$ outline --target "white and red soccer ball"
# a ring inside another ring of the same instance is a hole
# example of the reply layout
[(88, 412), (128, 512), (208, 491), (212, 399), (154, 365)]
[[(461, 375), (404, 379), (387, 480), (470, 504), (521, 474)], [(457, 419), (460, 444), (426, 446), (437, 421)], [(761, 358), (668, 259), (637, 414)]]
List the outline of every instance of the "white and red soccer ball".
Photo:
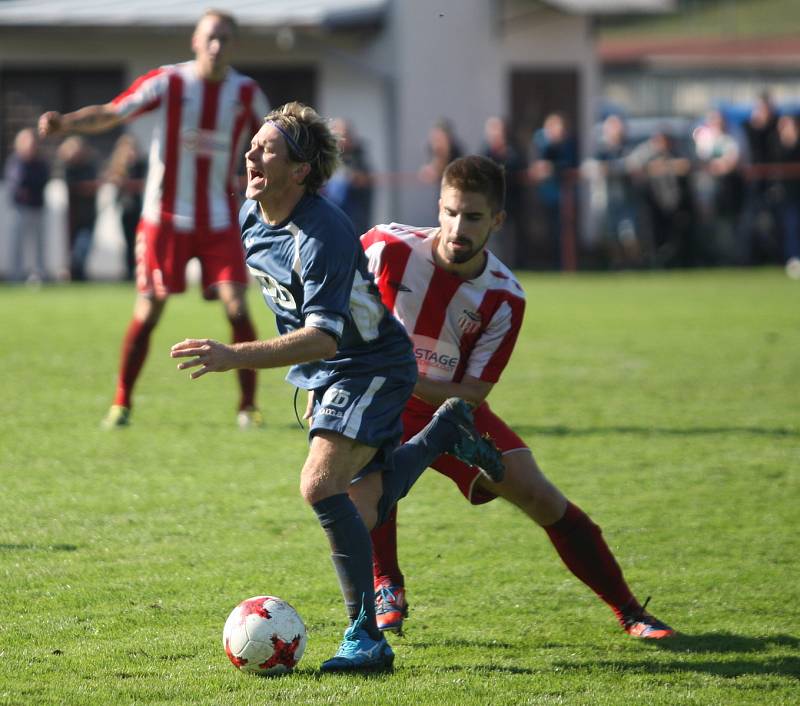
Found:
[(303, 621), (292, 606), (279, 598), (270, 596), (257, 596), (243, 601), (233, 610), (227, 619), (223, 631), (223, 646), (230, 661), (240, 670), (265, 675), (276, 675), (290, 672), (300, 660), (306, 647), (307, 633)]

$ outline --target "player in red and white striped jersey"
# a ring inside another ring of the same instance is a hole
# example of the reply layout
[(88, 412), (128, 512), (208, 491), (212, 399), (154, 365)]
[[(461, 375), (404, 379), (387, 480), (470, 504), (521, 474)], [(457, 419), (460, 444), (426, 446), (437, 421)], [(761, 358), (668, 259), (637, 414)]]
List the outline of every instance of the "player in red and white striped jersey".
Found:
[[(645, 612), (630, 590), (598, 526), (543, 475), (525, 442), (491, 411), (486, 399), (510, 358), (521, 326), (524, 309), (524, 293), (517, 279), (486, 247), (489, 237), (503, 222), (504, 177), (502, 169), (486, 157), (468, 156), (451, 162), (442, 179), (438, 228), (414, 228), (400, 225), (376, 226), (361, 238), (384, 303), (404, 325), (413, 342), (420, 375), (413, 396), (406, 408), (403, 421), (406, 438), (426, 425), (439, 404), (454, 395), (475, 404), (474, 418), (478, 431), (489, 434), (503, 453), (505, 476), (500, 483), (492, 483), (475, 468), (444, 454), (431, 466), (452, 479), (471, 504), (486, 503), (499, 496), (519, 507), (546, 532), (568, 568), (610, 606), (626, 632), (639, 637), (660, 638), (672, 635), (673, 630)], [(376, 609), (380, 629), (399, 631), (407, 610), (404, 581), (397, 559), (396, 514), (372, 532)]]
[[(123, 342), (115, 401), (104, 421), (105, 428), (124, 426), (129, 422), (133, 388), (146, 358), (151, 333), (159, 320), (169, 295), (186, 291), (185, 268), (192, 257), (200, 259), (204, 297), (221, 299), (232, 328), (234, 342), (255, 340), (256, 336), (245, 302), (247, 279), (238, 224), (239, 190), (235, 183), (236, 171), (245, 147), (268, 111), (267, 99), (254, 81), (229, 67), (229, 51), (237, 28), (233, 16), (212, 9), (201, 17), (192, 36), (193, 61), (160, 67), (138, 78), (129, 88), (107, 104), (88, 106), (71, 113), (46, 112), (38, 121), (41, 135), (69, 132), (92, 133), (105, 131), (148, 112), (155, 113), (142, 215), (137, 231), (137, 302)], [(241, 395), (237, 420), (244, 427), (262, 423), (255, 405), (255, 371), (239, 371)]]

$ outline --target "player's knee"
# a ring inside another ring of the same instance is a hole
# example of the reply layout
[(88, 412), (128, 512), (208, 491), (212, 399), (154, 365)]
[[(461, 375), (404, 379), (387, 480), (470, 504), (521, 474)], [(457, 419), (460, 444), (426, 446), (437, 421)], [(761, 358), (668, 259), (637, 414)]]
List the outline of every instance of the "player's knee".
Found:
[(303, 498), (308, 504), (312, 505), (323, 498), (319, 484), (316, 477), (312, 474), (304, 471), (300, 480), (300, 493)]
[(501, 486), (501, 495), (520, 508), (539, 524), (546, 525), (560, 518), (566, 506), (566, 499), (561, 492), (540, 470), (532, 455), (527, 452), (517, 454), (508, 454), (504, 459), (506, 466), (506, 476)]
[(133, 318), (152, 328), (157, 324), (164, 310), (166, 303), (166, 298), (159, 299), (154, 297), (153, 298), (139, 296), (135, 302)]
[(240, 302), (230, 302), (225, 305), (225, 310), (226, 316), (232, 325), (236, 325), (241, 322), (248, 320), (249, 316), (246, 306)]
[(300, 493), (303, 498), (308, 504), (312, 505), (333, 495), (348, 491), (347, 487), (337, 483), (335, 478), (328, 474), (321, 472), (318, 468), (306, 466), (301, 474), (300, 487)]

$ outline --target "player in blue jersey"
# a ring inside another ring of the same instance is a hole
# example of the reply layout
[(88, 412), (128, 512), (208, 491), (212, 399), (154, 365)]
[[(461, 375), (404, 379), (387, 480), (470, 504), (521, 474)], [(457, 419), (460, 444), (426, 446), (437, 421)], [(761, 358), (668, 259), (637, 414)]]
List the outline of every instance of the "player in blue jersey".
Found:
[(468, 405), (455, 397), (445, 402), (422, 431), (400, 447), (402, 412), (418, 377), (409, 336), (382, 303), (351, 221), (334, 205), (317, 192), (337, 167), (338, 150), (335, 138), (314, 109), (291, 102), (269, 113), (246, 155), (248, 186), (240, 217), (247, 264), (261, 286), (265, 301), (275, 314), (280, 335), (273, 339), (228, 345), (209, 339), (188, 339), (173, 346), (171, 356), (189, 359), (178, 364), (179, 369), (197, 368), (190, 377), (235, 369), (291, 366), (287, 380), (314, 393), (309, 452), (301, 473), (301, 494), (312, 507), (329, 539), (334, 564), (350, 620), (337, 654), (322, 664), (322, 671), (360, 671), (391, 668), (394, 655), (375, 622), (369, 529), (379, 525), (427, 466), (443, 451), (484, 469), (488, 477), (499, 480), (503, 466), (494, 444), (476, 434)]

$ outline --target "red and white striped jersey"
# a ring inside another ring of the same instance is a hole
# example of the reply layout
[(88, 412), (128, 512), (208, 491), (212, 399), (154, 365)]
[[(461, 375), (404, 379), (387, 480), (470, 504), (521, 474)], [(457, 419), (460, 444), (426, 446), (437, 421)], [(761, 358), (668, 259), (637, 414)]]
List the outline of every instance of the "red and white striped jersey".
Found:
[(508, 268), (488, 250), (487, 266), (477, 278), (466, 280), (446, 271), (435, 264), (432, 251), (437, 228), (420, 229), (393, 223), (377, 226), (362, 236), (361, 240), (384, 303), (401, 322), (412, 339), (420, 375), (439, 381), (460, 381), (465, 374), (492, 383), (497, 382), (510, 357), (522, 323), (525, 303), (522, 287)]
[(245, 140), (249, 140), (260, 125), (269, 108), (266, 98), (254, 80), (228, 68), (224, 81), (214, 82), (197, 77), (194, 60), (160, 67), (138, 78), (132, 85), (113, 100), (118, 115), (128, 120), (150, 111), (158, 111), (150, 148), (148, 172), (144, 191), (143, 218), (152, 223), (160, 223), (181, 231), (226, 229), (237, 224), (239, 202), (234, 177), (243, 153)]

